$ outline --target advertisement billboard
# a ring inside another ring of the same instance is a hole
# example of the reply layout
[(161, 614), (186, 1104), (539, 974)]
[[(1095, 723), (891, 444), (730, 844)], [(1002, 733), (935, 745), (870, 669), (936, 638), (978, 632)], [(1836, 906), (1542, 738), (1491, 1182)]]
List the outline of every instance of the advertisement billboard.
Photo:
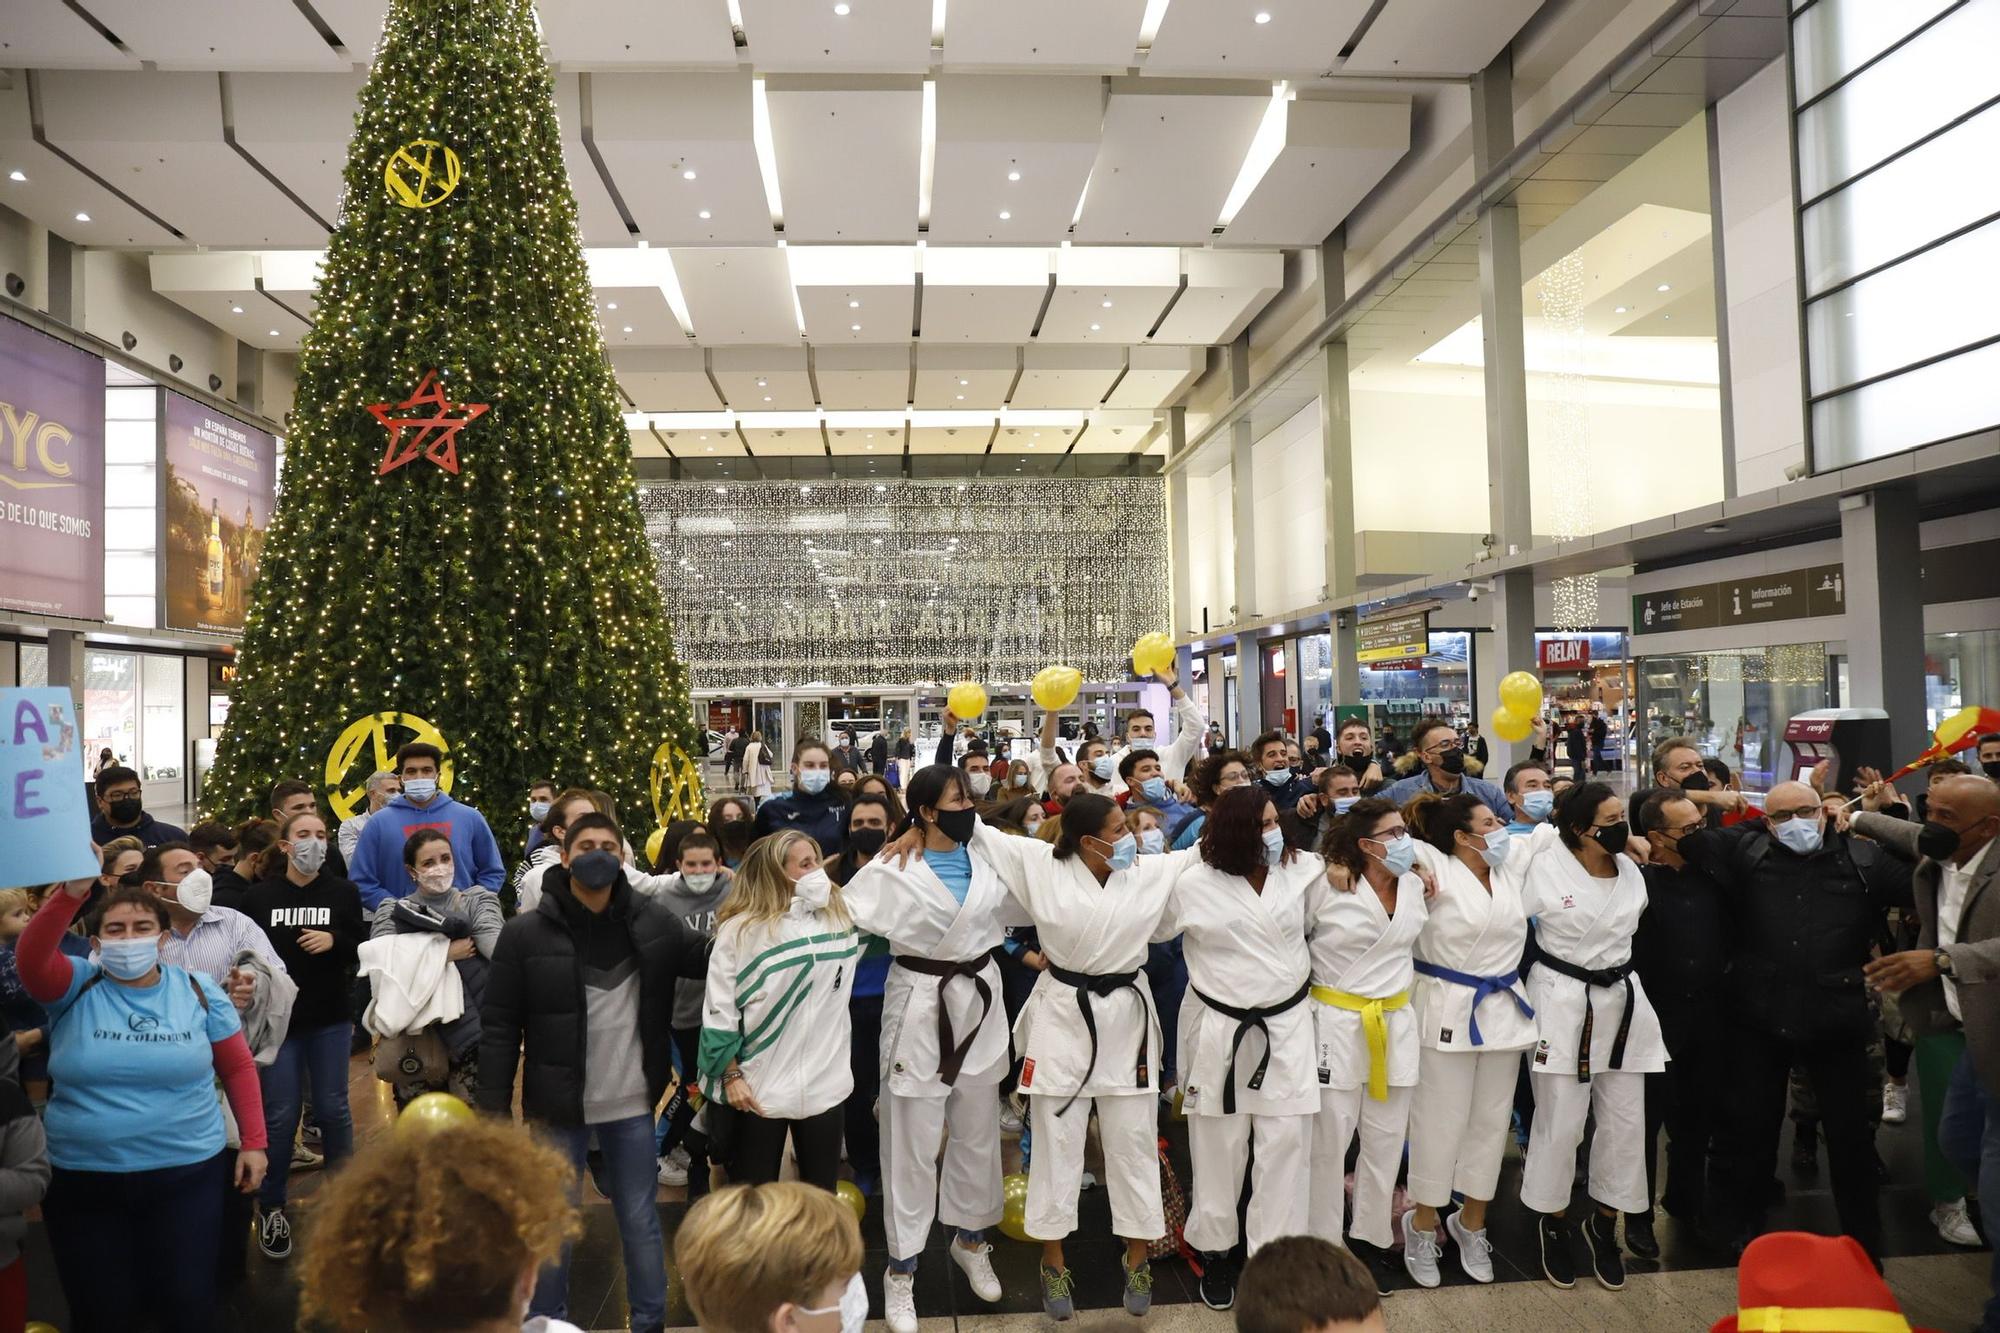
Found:
[(165, 510), (161, 560), (165, 627), (223, 633), (241, 632), (274, 502), (276, 440), (272, 435), (171, 391), (163, 391), (162, 418)]
[(0, 318), (0, 607), (89, 620), (104, 619), (104, 499), (105, 369), (103, 360), (11, 319)]

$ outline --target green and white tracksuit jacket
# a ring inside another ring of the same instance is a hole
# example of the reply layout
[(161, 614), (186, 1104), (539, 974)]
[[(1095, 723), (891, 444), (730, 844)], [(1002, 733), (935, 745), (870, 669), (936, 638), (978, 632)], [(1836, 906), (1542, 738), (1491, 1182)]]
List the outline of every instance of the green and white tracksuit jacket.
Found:
[(722, 1080), (732, 1060), (737, 1062), (768, 1119), (801, 1120), (843, 1103), (852, 1092), (849, 1001), (861, 941), (852, 925), (823, 909), (812, 912), (795, 900), (789, 912), (773, 920), (750, 923), (740, 916), (723, 922), (717, 930), (706, 983), (698, 1063), (700, 1087), (705, 1095), (728, 1104)]

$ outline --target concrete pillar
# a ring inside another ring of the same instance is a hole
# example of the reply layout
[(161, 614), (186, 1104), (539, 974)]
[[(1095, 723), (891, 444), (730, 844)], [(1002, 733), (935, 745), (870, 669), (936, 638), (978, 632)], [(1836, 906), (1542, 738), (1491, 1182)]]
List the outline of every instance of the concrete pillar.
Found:
[(51, 316), (73, 328), (80, 329), (84, 326), (84, 277), (83, 250), (51, 232), (47, 234), (47, 266), (46, 270), (47, 298), (46, 310)]
[[(1232, 624), (1240, 626), (1257, 617), (1256, 515), (1254, 497), (1252, 422), (1240, 417), (1231, 427), (1231, 485), (1235, 572)], [(1236, 728), (1239, 743), (1246, 743), (1266, 726), (1262, 708), (1262, 663), (1257, 646), (1240, 633), (1237, 642), (1239, 680)], [(1249, 347), (1247, 332), (1227, 348), (1230, 396), (1232, 400), (1249, 389)]]
[[(1170, 537), (1171, 633), (1176, 639), (1198, 631), (1193, 612), (1192, 575), (1193, 553), (1190, 546), (1189, 483), (1185, 467), (1168, 474), (1168, 490)], [(1169, 458), (1176, 457), (1186, 446), (1185, 407), (1175, 406), (1168, 410)]]
[(1882, 708), (1891, 716), (1891, 754), (1903, 756), (1918, 754), (1931, 740), (1925, 724), (1924, 627), (1921, 599), (1908, 594), (1921, 562), (1917, 497), (1910, 489), (1884, 489), (1841, 499), (1841, 536), (1844, 570), (1849, 684), (1844, 706)]
[[(1320, 415), (1323, 452), (1325, 555), (1324, 597), (1332, 601), (1352, 594), (1356, 588), (1356, 537), (1353, 498), (1352, 423), (1348, 350), (1343, 336), (1323, 348)], [(1337, 705), (1361, 702), (1353, 615), (1336, 618), (1331, 634), (1332, 701)], [(1341, 228), (1326, 239), (1319, 249), (1323, 313), (1331, 314), (1346, 298), (1344, 275), (1344, 232)]]
[(48, 230), (38, 224), (29, 223), (27, 229), (28, 240), (25, 269), (22, 276), (26, 285), (22, 299), (33, 308), (46, 312), (49, 307), (49, 263)]
[(48, 685), (52, 688), (65, 688), (70, 690), (80, 709), (84, 696), (85, 666), (83, 634), (77, 631), (50, 629), (48, 636)]

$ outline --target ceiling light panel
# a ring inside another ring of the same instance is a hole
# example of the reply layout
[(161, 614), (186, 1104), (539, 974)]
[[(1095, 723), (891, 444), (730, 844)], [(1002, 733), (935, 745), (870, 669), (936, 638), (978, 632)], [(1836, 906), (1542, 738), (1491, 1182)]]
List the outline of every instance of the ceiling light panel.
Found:
[(565, 66), (604, 70), (627, 66), (672, 67), (676, 69), (704, 66), (736, 69), (737, 57), (726, 0), (594, 0), (584, 3), (544, 3), (537, 8), (551, 59)]
[(792, 246), (786, 252), (809, 339), (815, 343), (908, 343), (913, 332), (917, 251), (913, 246)]
[(788, 346), (758, 347), (722, 347), (714, 350), (708, 364), (730, 407), (741, 413), (780, 411), (811, 411), (816, 408), (806, 349), (795, 342)]
[(656, 420), (655, 429), (665, 440), (673, 456), (685, 460), (713, 460), (746, 457), (747, 453), (743, 440), (732, 425), (716, 426), (683, 426), (677, 423), (670, 426)]
[(799, 338), (790, 273), (784, 249), (770, 248), (675, 248), (670, 254), (698, 339), (705, 345), (784, 344)]
[[(1271, 100), (1270, 89), (1248, 86), (1238, 95), (1113, 93), (1103, 116), (1102, 142), (1074, 238), (1078, 243), (1097, 242), (1200, 245), (1209, 241), (1218, 215)], [(1182, 6), (1169, 11), (1169, 25)]]
[(349, 64), (327, 44), (297, 6), (261, 0), (204, 0), (192, 22), (187, 5), (159, 3), (155, 0), (91, 0), (86, 9), (139, 57), (163, 69), (248, 69), (310, 71), (346, 70)]
[(908, 452), (913, 455), (983, 455), (994, 435), (997, 423), (997, 414), (985, 413), (956, 423), (931, 425), (914, 424), (909, 432)]
[(141, 58), (115, 49), (70, 6), (55, 4), (13, 4), (7, 16), (6, 59), (10, 66), (40, 69), (75, 68), (137, 69)]
[(825, 456), (826, 442), (822, 435), (819, 421), (815, 417), (800, 423), (766, 427), (754, 426), (748, 418), (741, 423), (743, 437), (747, 441), (750, 453), (756, 456), (791, 458)]
[(1227, 252), (1194, 249), (1185, 253), (1186, 287), (1153, 336), (1155, 343), (1215, 345), (1232, 341), (1284, 286), (1284, 257), (1278, 252)]
[(938, 78), (938, 134), (928, 240), (937, 243), (1057, 244), (1066, 236), (1075, 205), (1098, 152), (1102, 111), (1100, 80), (1072, 77), (949, 75)]
[(1409, 150), (1411, 103), (1401, 98), (1379, 102), (1330, 102), (1295, 100), (1280, 103), (1282, 120), (1279, 150), (1228, 223), (1218, 243), (1226, 245), (1315, 246), (1335, 228)]
[(1108, 407), (1124, 409), (1152, 409), (1167, 406), (1178, 400), (1205, 368), (1205, 351), (1199, 347), (1145, 345), (1132, 347), (1128, 355), (1128, 368), (1104, 401)]
[(1126, 349), (1122, 347), (1098, 347), (1033, 344), (1023, 350), (1023, 370), (1009, 405), (1009, 418), (1022, 411), (1080, 410), (1097, 407), (1126, 368)]
[[(754, 146), (751, 79), (744, 74), (680, 74), (670, 78), (620, 72), (591, 77), (594, 143), (642, 233), (654, 244), (768, 246), (773, 233)], [(697, 169), (696, 180), (684, 180), (683, 171)]]
[(1057, 251), (1056, 285), (1040, 328), (1039, 341), (1046, 343), (1089, 342), (1122, 344), (1142, 341), (1180, 286), (1181, 251), (1169, 247), (1077, 247)]
[(907, 341), (897, 346), (827, 346), (814, 348), (814, 372), (822, 406), (829, 411), (888, 410), (904, 407), (909, 395), (910, 353)]
[(1099, 409), (1090, 413), (1088, 427), (1076, 440), (1074, 451), (1078, 453), (1127, 454), (1142, 448), (1162, 431), (1163, 423), (1151, 411), (1116, 411)]
[(766, 82), (777, 166), (785, 211), (785, 236), (790, 243), (869, 243), (914, 241), (917, 234), (921, 148), (922, 91), (918, 82), (905, 89), (862, 91), (788, 90), (774, 79)]
[(1055, 251), (1036, 247), (927, 247), (923, 254), (923, 313), (922, 338), (925, 343), (1021, 344), (1030, 338), (1049, 287)]
[[(153, 246), (177, 246), (186, 244), (34, 140), (25, 78), (15, 78), (8, 87), (0, 87), (0, 155), (30, 178), (23, 185), (0, 181), (0, 201), (57, 234), (83, 243)], [(76, 212), (86, 212), (95, 220), (87, 227), (73, 222)]]
[[(626, 288), (602, 287), (594, 289), (601, 331), (608, 347), (681, 347), (687, 341), (659, 285)], [(615, 302), (617, 310), (608, 309)]]
[(761, 73), (853, 71), (907, 73), (923, 72), (928, 66), (931, 48), (932, 0), (848, 0), (850, 11), (846, 16), (834, 13), (835, 0), (740, 0), (749, 56)]
[(292, 350), (308, 329), (306, 321), (282, 308), (257, 290), (259, 257), (250, 251), (215, 253), (182, 253), (148, 256), (149, 276), (153, 290), (210, 324), (250, 346), (263, 350)]
[(349, 72), (305, 77), (294, 74), (239, 73), (228, 76), (235, 136), (240, 146), (329, 222), (337, 217), (356, 110), (365, 75)]
[(1422, 74), (1470, 75), (1489, 65), (1540, 7), (1544, 0), (1484, 0), (1471, 6), (1460, 0), (1398, 0), (1380, 12), (1342, 66), (1342, 73), (1378, 73), (1408, 76)]
[(1056, 68), (1120, 73), (1132, 64), (1146, 0), (952, 0), (947, 13), (944, 46), (945, 58), (954, 68)]
[[(902, 413), (828, 413), (825, 422), (826, 444), (834, 456), (889, 460), (900, 458), (905, 446), (906, 421)], [(855, 418), (844, 422), (843, 417)]]
[(650, 413), (673, 412), (715, 412), (723, 406), (704, 367), (703, 351), (692, 347), (671, 348), (612, 348), (610, 357), (617, 382), (639, 410)]
[[(1222, 77), (1312, 78), (1338, 63), (1338, 54), (1370, 9), (1370, 0), (1275, 0), (1259, 5), (1179, 0), (1168, 8), (1142, 69), (1151, 76), (1165, 73)], [(1252, 20), (1259, 9), (1272, 14), (1272, 22), (1260, 24)]]
[(947, 411), (973, 409), (993, 410), (1003, 405), (1014, 381), (1020, 356), (1015, 346), (967, 346), (935, 343), (926, 338), (916, 345), (916, 385), (914, 403), (919, 410)]

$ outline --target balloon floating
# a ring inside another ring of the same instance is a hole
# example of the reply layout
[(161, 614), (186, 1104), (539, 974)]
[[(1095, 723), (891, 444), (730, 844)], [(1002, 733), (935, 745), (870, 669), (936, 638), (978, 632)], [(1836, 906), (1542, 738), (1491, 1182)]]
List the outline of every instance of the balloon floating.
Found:
[(948, 693), (948, 707), (954, 716), (963, 722), (979, 718), (986, 710), (988, 699), (985, 689), (977, 683), (964, 681), (953, 686)]
[(1031, 684), (1032, 697), (1040, 707), (1052, 711), (1066, 707), (1075, 700), (1080, 690), (1081, 674), (1077, 669), (1068, 666), (1057, 665), (1046, 667), (1035, 676)]
[(1502, 707), (1523, 720), (1531, 719), (1540, 712), (1543, 702), (1543, 684), (1535, 675), (1526, 671), (1515, 671), (1506, 675), (1499, 684), (1499, 697)]
[(867, 1198), (852, 1180), (842, 1179), (836, 1183), (836, 1193), (839, 1199), (853, 1210), (858, 1224), (865, 1220), (867, 1212)]
[(658, 872), (660, 855), (663, 845), (665, 830), (663, 826), (654, 829), (647, 839), (645, 846), (645, 852), (648, 864), (654, 867)]
[(1028, 1177), (1023, 1173), (1015, 1173), (1003, 1177), (1003, 1215), (998, 1225), (1001, 1232), (1013, 1239), (1026, 1242), (1034, 1240), (1026, 1231), (1025, 1220), (1028, 1190)]
[(1161, 632), (1153, 632), (1141, 636), (1134, 644), (1131, 657), (1135, 672), (1141, 675), (1150, 675), (1171, 667), (1175, 658), (1174, 646), (1169, 636)]
[(429, 1132), (449, 1128), (474, 1121), (475, 1113), (464, 1101), (452, 1094), (441, 1092), (428, 1092), (415, 1097), (403, 1110), (396, 1120), (396, 1133)]

